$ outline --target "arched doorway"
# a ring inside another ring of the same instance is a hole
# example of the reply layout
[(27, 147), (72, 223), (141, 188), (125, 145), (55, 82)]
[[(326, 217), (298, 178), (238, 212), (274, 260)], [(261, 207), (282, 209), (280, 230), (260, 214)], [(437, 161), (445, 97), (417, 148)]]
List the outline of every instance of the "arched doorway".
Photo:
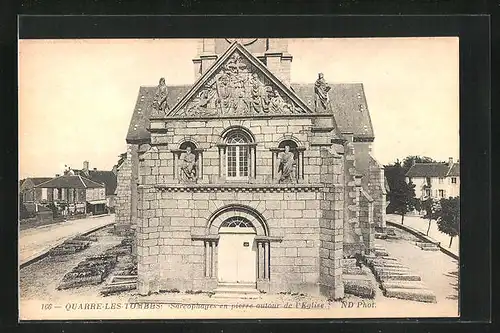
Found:
[(255, 228), (251, 221), (241, 216), (236, 216), (226, 219), (220, 226), (219, 231), (218, 254), (218, 270), (217, 274), (218, 282), (222, 284), (241, 284), (243, 285), (256, 284), (257, 278), (257, 261), (258, 251), (257, 244), (255, 240), (257, 233)]

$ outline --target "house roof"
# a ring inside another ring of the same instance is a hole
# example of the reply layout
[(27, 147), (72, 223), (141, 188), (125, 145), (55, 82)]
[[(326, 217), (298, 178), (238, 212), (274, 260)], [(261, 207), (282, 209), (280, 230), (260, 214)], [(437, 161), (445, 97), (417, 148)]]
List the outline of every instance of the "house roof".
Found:
[(93, 170), (88, 170), (88, 174), (87, 176), (83, 170), (74, 170), (75, 175), (79, 175), (87, 178), (95, 182), (100, 183), (105, 185), (106, 189), (106, 195), (112, 195), (115, 193), (117, 186), (117, 177), (113, 171)]
[(22, 181), (21, 185), (27, 180), (29, 179), (35, 186), (48, 181), (54, 178), (52, 177), (32, 177), (34, 178), (29, 177), (23, 180)]
[[(150, 139), (150, 134), (147, 129), (149, 126), (149, 119), (152, 109), (153, 100), (156, 90), (156, 86), (140, 86), (136, 103), (130, 123), (126, 139), (129, 142), (142, 141)], [(167, 102), (170, 107), (172, 107), (188, 92), (192, 85), (177, 85), (175, 86), (167, 86), (168, 92)]]
[(95, 188), (101, 188), (105, 187), (104, 184), (99, 183), (82, 176), (78, 175), (62, 175), (64, 176), (57, 177), (45, 182), (38, 185), (35, 187), (44, 188), (74, 188), (78, 189)]
[[(331, 84), (330, 97), (334, 118), (341, 133), (353, 133), (354, 137), (365, 138), (374, 138), (374, 132), (364, 93), (363, 85), (359, 83), (351, 84)], [(150, 133), (147, 129), (149, 126), (149, 117), (151, 113), (153, 100), (156, 89), (156, 86), (141, 86), (139, 90), (137, 101), (132, 116), (129, 127), (128, 133), (126, 138), (127, 142), (148, 141), (150, 138)], [(314, 83), (308, 84), (296, 84), (292, 83), (291, 88), (306, 105), (313, 108), (314, 106)], [(190, 85), (182, 85), (180, 86), (168, 86), (168, 102), (171, 107), (187, 93), (191, 87)]]
[[(346, 83), (342, 84), (330, 84), (331, 88), (330, 93), (330, 102), (336, 123), (341, 133), (353, 133), (354, 137), (363, 138), (374, 138), (374, 133), (373, 128), (365, 97), (363, 84), (359, 83)], [(308, 84), (296, 84), (292, 83), (291, 86), (297, 95), (310, 107), (314, 108), (314, 100), (315, 96), (314, 87), (314, 83)]]
[(406, 174), (407, 177), (439, 177), (443, 178), (446, 177), (450, 166), (446, 163), (416, 163), (412, 165)]
[(447, 176), (455, 177), (459, 177), (460, 175), (460, 167), (459, 163), (453, 163), (453, 164), (449, 170)]

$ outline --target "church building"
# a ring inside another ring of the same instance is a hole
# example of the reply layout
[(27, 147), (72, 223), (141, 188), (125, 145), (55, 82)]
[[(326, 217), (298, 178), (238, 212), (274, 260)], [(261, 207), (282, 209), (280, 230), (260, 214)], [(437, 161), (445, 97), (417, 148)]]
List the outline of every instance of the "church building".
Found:
[(293, 56), (288, 53), (288, 39), (260, 39), (201, 39), (194, 60), (195, 82), (188, 86), (169, 85), (169, 78), (159, 78), (158, 86), (141, 86), (126, 139), (128, 148), (126, 161), (119, 166), (116, 208), (117, 230), (135, 229), (138, 279), (138, 290), (141, 295), (170, 289), (214, 291), (236, 288), (272, 293), (291, 291), (326, 296), (334, 299), (343, 298), (342, 259), (373, 251), (374, 228), (385, 226), (385, 192), (383, 167), (370, 155), (374, 134), (362, 83), (330, 83), (322, 73), (311, 73), (311, 84), (295, 84), (289, 80)]

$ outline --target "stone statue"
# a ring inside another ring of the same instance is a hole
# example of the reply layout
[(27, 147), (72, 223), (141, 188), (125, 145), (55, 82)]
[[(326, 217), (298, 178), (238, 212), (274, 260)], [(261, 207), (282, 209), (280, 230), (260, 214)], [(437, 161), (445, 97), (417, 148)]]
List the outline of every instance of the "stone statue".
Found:
[(186, 153), (182, 155), (181, 161), (180, 174), (180, 178), (185, 181), (196, 181), (196, 180), (198, 176), (197, 163), (195, 154), (192, 153), (191, 148), (189, 145), (186, 149)]
[(329, 99), (328, 92), (329, 92), (331, 88), (325, 81), (323, 73), (319, 73), (318, 78), (315, 83), (315, 106), (316, 110), (327, 110), (327, 107)]
[(154, 107), (156, 110), (164, 112), (169, 110), (169, 107), (167, 101), (168, 94), (168, 90), (165, 82), (165, 78), (160, 78), (159, 85), (158, 85), (155, 93), (154, 102)]
[(294, 179), (294, 174), (296, 162), (294, 158), (294, 153), (290, 152), (290, 148), (288, 145), (284, 147), (285, 151), (281, 154), (279, 167), (277, 172), (281, 173), (280, 180), (280, 182), (292, 182)]

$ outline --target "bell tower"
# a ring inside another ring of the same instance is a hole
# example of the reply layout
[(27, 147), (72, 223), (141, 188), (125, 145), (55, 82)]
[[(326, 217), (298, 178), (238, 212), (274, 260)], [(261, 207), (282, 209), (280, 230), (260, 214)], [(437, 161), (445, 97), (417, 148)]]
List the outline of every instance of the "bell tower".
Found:
[(220, 55), (224, 53), (235, 40), (243, 46), (258, 59), (267, 66), (270, 71), (286, 85), (290, 86), (290, 74), (292, 57), (288, 52), (288, 39), (261, 38), (207, 38), (198, 40), (197, 55), (193, 60), (196, 80), (207, 71), (214, 63)]

